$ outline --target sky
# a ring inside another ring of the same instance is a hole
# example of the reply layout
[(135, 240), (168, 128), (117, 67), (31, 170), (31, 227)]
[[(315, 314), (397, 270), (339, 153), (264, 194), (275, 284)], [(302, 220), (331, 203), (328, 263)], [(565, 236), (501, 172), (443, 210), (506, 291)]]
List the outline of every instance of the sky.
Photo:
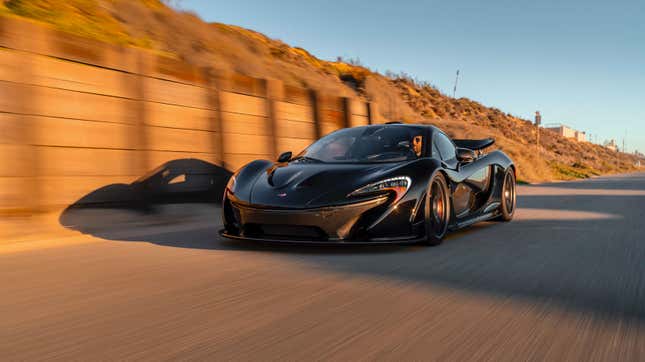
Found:
[(404, 72), (432, 84), (447, 94), (452, 94), (456, 71), (461, 70), (456, 97), (466, 97), (524, 118), (532, 119), (536, 109), (542, 113), (542, 123), (563, 123), (591, 135), (591, 140), (599, 143), (614, 138), (621, 146), (624, 137), (629, 153), (636, 149), (645, 153), (645, 0), (598, 1), (594, 0), (531, 1), (517, 0), (406, 1), (382, 0), (309, 1), (305, 0), (179, 0), (180, 9), (196, 12), (205, 21), (238, 25), (258, 31), (294, 46), (305, 48), (320, 59), (335, 60), (338, 56), (360, 59), (361, 63), (376, 71)]

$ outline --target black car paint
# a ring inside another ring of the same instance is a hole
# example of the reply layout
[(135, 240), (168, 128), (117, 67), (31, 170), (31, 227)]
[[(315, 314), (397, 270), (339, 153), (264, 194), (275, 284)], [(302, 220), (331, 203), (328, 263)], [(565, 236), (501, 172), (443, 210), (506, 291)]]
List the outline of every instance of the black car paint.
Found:
[[(467, 163), (460, 162), (456, 159), (442, 160), (430, 157), (432, 140), (435, 134), (442, 131), (432, 126), (404, 125), (392, 125), (388, 127), (414, 127), (423, 131), (426, 137), (421, 157), (415, 160), (393, 163), (357, 163), (273, 162), (265, 160), (253, 161), (235, 173), (235, 190), (226, 190), (224, 198), (224, 236), (232, 238), (304, 242), (415, 242), (423, 239), (423, 204), (429, 179), (439, 171), (445, 176), (450, 188), (451, 205), (460, 205), (459, 209), (452, 207), (449, 229), (453, 230), (499, 215), (495, 205), (499, 205), (504, 172), (514, 166), (510, 158), (500, 151), (493, 151)], [(396, 176), (409, 176), (413, 181), (406, 194), (393, 205), (391, 197), (384, 200), (382, 196), (348, 197), (351, 192), (367, 184)], [(265, 235), (258, 230), (269, 225), (291, 228), (299, 225), (312, 226), (325, 234), (319, 239)], [(374, 206), (354, 214), (350, 210), (359, 210), (353, 205), (374, 202)], [(248, 230), (239, 222), (250, 224)], [(374, 199), (382, 199), (378, 204)]]

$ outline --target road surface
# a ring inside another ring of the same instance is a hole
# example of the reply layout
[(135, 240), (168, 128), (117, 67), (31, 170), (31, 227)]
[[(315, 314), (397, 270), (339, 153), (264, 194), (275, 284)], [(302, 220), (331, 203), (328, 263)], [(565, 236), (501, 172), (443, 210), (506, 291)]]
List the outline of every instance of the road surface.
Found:
[(53, 242), (52, 246), (0, 251), (0, 360), (50, 359), (69, 360), (139, 359), (282, 360), (336, 359), (433, 360), (645, 360), (645, 173), (575, 182), (520, 187), (516, 219), (510, 223), (486, 223), (451, 235), (441, 247), (321, 247), (271, 246), (224, 241), (217, 236), (219, 225), (212, 207), (201, 223), (170, 223), (161, 217), (157, 224), (131, 222), (137, 214), (128, 215), (128, 227), (94, 214), (63, 215), (60, 222), (88, 233)]

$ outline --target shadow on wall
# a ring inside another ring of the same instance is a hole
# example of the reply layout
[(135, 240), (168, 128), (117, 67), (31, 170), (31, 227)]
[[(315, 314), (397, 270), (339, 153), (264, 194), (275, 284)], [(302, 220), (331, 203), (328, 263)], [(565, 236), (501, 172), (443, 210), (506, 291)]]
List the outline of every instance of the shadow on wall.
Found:
[(156, 205), (174, 203), (220, 203), (224, 189), (232, 173), (221, 167), (199, 159), (178, 159), (167, 162), (142, 176), (131, 184), (113, 184), (102, 187), (91, 192), (66, 208), (61, 215), (60, 219), (61, 225), (70, 225), (68, 218), (72, 210), (100, 208), (117, 208), (137, 210), (144, 212), (154, 212)]

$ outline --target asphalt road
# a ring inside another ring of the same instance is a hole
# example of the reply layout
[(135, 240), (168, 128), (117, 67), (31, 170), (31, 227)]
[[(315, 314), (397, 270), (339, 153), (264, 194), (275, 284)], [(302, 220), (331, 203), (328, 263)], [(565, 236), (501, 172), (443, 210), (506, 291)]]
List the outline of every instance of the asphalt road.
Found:
[(213, 223), (134, 223), (125, 228), (92, 214), (69, 216), (65, 220), (88, 233), (50, 247), (0, 253), (0, 360), (58, 359), (62, 360), (149, 359), (271, 360), (366, 359), (403, 360), (645, 360), (645, 173), (577, 182), (520, 187), (516, 219), (510, 223), (485, 223), (454, 234), (440, 247), (313, 247), (271, 246), (223, 241), (217, 236), (218, 220), (213, 208)]

